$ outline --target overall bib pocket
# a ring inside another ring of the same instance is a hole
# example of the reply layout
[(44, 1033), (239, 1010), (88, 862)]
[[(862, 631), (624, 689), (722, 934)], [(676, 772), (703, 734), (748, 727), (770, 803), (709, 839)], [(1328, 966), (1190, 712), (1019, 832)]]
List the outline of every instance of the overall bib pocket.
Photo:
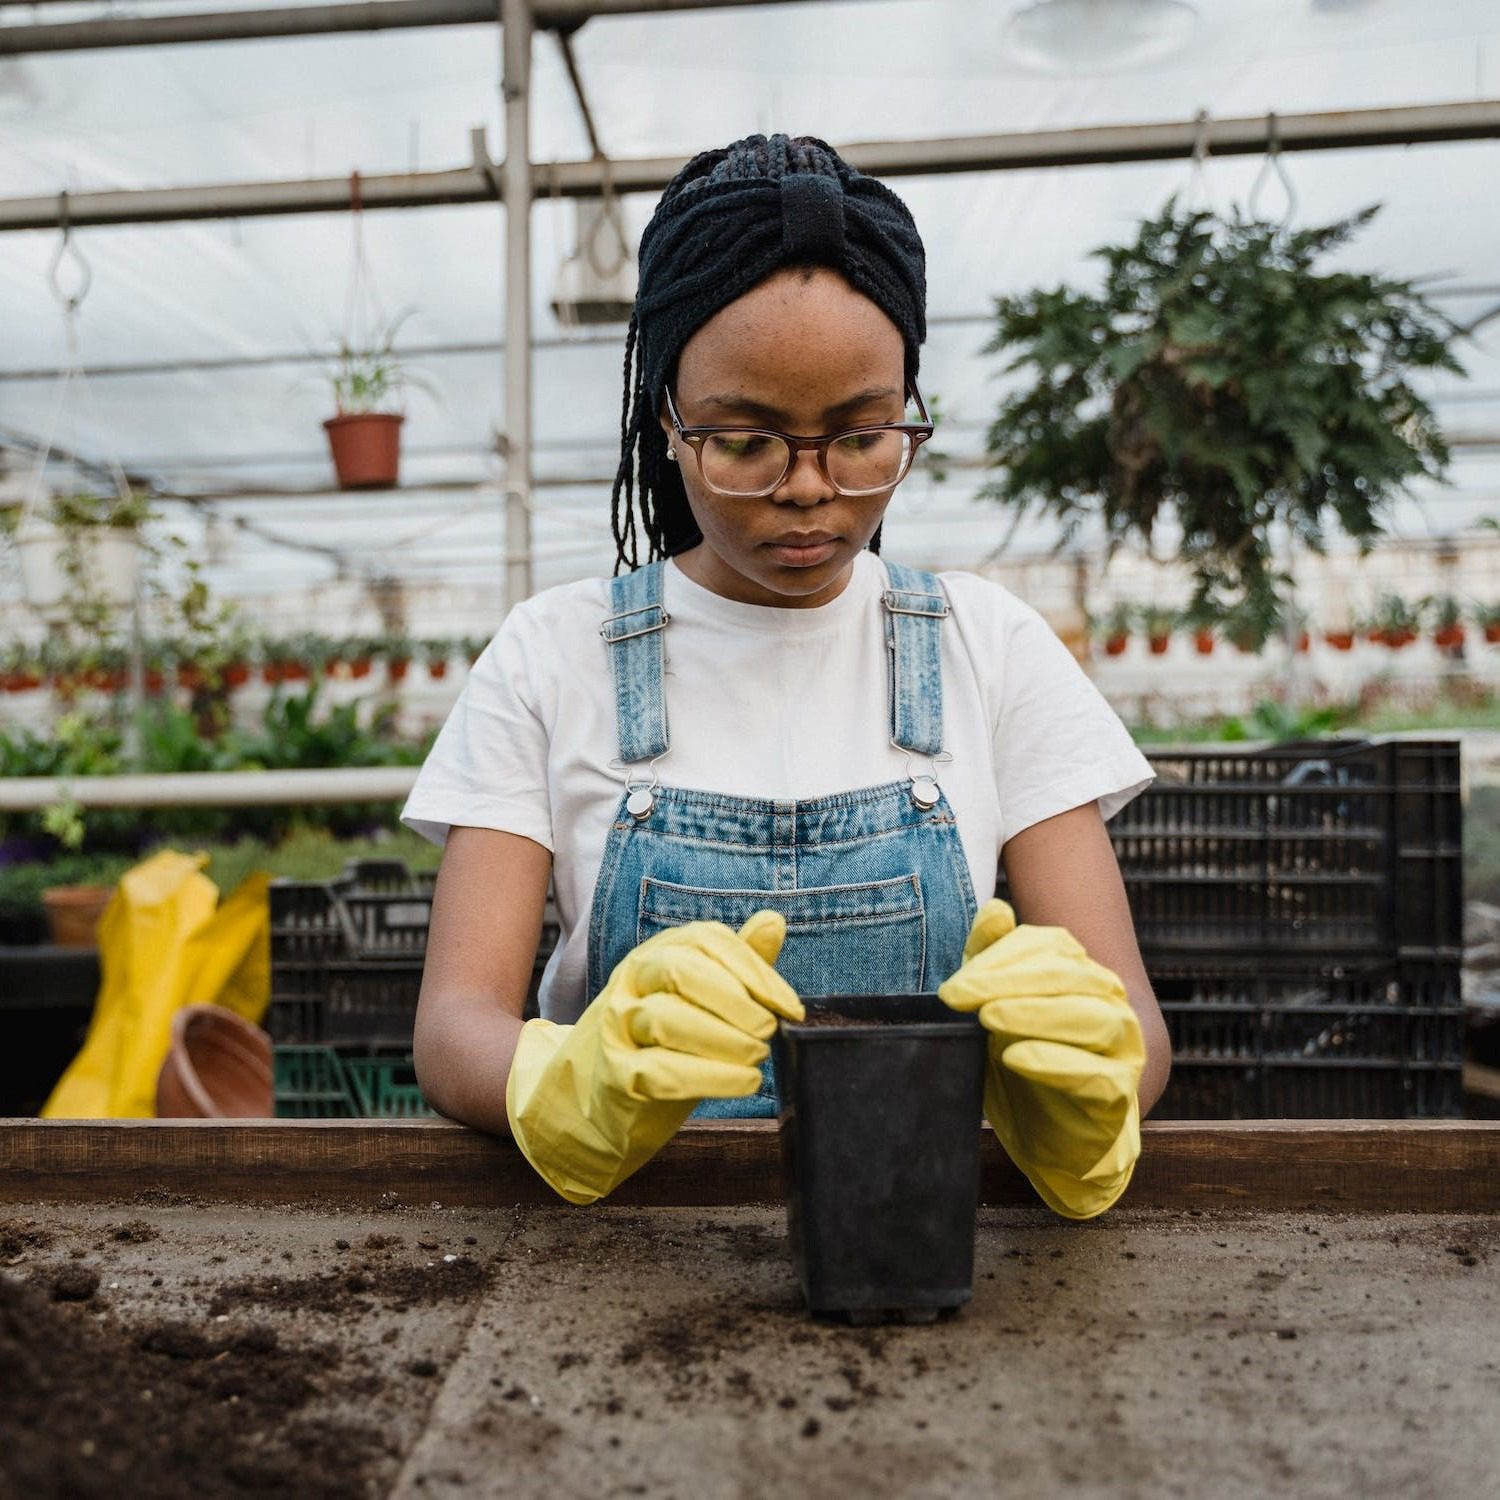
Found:
[(920, 876), (913, 874), (857, 884), (778, 891), (728, 890), (689, 886), (646, 877), (641, 880), (637, 919), (637, 943), (659, 932), (695, 920), (716, 920), (736, 929), (757, 910), (768, 909), (781, 913), (787, 921), (787, 936), (776, 968), (799, 995), (913, 993), (923, 990), (926, 959), (926, 918)]

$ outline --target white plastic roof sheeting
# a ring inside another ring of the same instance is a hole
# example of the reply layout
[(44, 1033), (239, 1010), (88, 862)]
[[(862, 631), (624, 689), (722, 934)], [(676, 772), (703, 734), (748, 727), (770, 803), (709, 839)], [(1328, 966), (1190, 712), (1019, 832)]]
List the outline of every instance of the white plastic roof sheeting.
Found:
[[(835, 144), (1166, 120), (1462, 101), (1500, 95), (1500, 7), (1491, 0), (1196, 0), (1201, 17), (1189, 45), (1161, 62), (1112, 74), (1043, 75), (1008, 58), (1000, 34), (1013, 5), (995, 0), (826, 0), (820, 3), (591, 19), (572, 40), (602, 144), (612, 157), (688, 154), (756, 130), (815, 134)], [(501, 156), (498, 27), (467, 26), (363, 35), (29, 56), (0, 64), (0, 196), (443, 168), (467, 163), (470, 127), (487, 126), (492, 156)], [(320, 422), (330, 406), (315, 367), (290, 363), (93, 377), (61, 416), (59, 442), (150, 476), (166, 491), (238, 493), (215, 505), (290, 540), (345, 548), (355, 570), (500, 588), (503, 526), (491, 435), (502, 419), (501, 354), (496, 350), (416, 358), (438, 395), (411, 395), (401, 493), (257, 498), (255, 487), (309, 489), (332, 484)], [(351, 264), (349, 214), (83, 229), (74, 237), (94, 276), (78, 322), (85, 365), (254, 358), (328, 348), (338, 329)], [(1001, 389), (984, 319), (995, 295), (1097, 276), (1089, 249), (1133, 234), (1133, 222), (1194, 182), (1188, 162), (894, 179), (927, 243), (930, 329), (921, 384), (947, 417), (935, 445), (952, 455), (976, 454)], [(1287, 154), (1301, 222), (1324, 222), (1378, 200), (1386, 207), (1343, 258), (1423, 282), (1461, 322), (1499, 303), (1500, 143)], [(608, 494), (618, 449), (624, 326), (582, 334), (558, 327), (548, 303), (558, 262), (571, 250), (573, 206), (543, 199), (534, 208), (535, 584), (609, 570)], [(500, 340), (502, 209), (485, 205), (366, 213), (364, 237), (385, 308), (416, 308), (402, 335), (413, 346)], [(1459, 447), (1450, 489), (1425, 486), (1394, 518), (1399, 535), (1457, 532), (1500, 510), (1500, 317), (1458, 350), (1471, 376), (1431, 388)], [(0, 234), (0, 433), (41, 434), (48, 427), (52, 382), (7, 377), (54, 366), (62, 359), (62, 319), (46, 277), (59, 237), (51, 231)], [(915, 473), (894, 501), (887, 534), (892, 553), (928, 565), (975, 566), (1000, 543), (1009, 519), (971, 496), (985, 474), (960, 467), (941, 487)], [(539, 34), (533, 47), (532, 156), (539, 161), (588, 158), (588, 140), (554, 39)], [(214, 566), (220, 588), (251, 596), (329, 577), (332, 562), (240, 533)], [(1198, 190), (1216, 207), (1245, 202), (1262, 158), (1210, 159)], [(88, 18), (91, 6), (5, 7), (0, 23)], [(1013, 553), (1046, 550), (1055, 531), (1038, 519), (1014, 536)], [(625, 200), (634, 237), (649, 217), (655, 195)], [(1262, 188), (1261, 211), (1279, 216), (1286, 200), (1274, 179)], [(163, 6), (117, 4), (109, 14), (161, 14)]]

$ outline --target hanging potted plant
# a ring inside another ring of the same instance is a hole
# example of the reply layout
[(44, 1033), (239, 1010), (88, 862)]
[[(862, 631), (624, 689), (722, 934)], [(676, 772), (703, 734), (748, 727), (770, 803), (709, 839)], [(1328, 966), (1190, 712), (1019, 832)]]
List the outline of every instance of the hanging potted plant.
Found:
[(1459, 331), (1403, 280), (1317, 265), (1372, 219), (1374, 207), (1327, 226), (1298, 229), (1178, 208), (1174, 199), (1128, 243), (1098, 249), (1106, 267), (1101, 291), (1042, 290), (996, 299), (994, 333), (985, 350), (1011, 353), (1008, 371), (1026, 371), (1027, 382), (1004, 402), (987, 430), (986, 457), (1002, 476), (979, 491), (1021, 514), (1037, 508), (1061, 521), (1063, 544), (1091, 517), (1101, 522), (1110, 553), (1127, 541), (1149, 551), (1158, 521), (1169, 516), (1180, 536), (1178, 554), (1192, 572), (1194, 601), (1224, 610), (1249, 602), (1244, 630), (1275, 629), (1289, 582), (1276, 561), (1283, 537), (1322, 551), (1328, 527), (1338, 525), (1366, 550), (1383, 534), (1382, 513), (1414, 476), (1443, 477), (1449, 454), (1434, 412), (1407, 375), (1436, 370), (1465, 373), (1447, 346)]
[(1105, 653), (1109, 657), (1119, 657), (1126, 649), (1135, 612), (1132, 606), (1124, 602), (1116, 602), (1098, 623)]
[(123, 488), (119, 493), (104, 495), (87, 492), (52, 497), (49, 501), (20, 506), (10, 526), (27, 605), (45, 615), (64, 613), (86, 628), (102, 628), (117, 610), (129, 607), (134, 600), (141, 566), (143, 524), (154, 516), (148, 501)]
[(1458, 600), (1451, 595), (1430, 596), (1423, 602), (1434, 611), (1432, 640), (1438, 648), (1447, 651), (1455, 651), (1464, 644), (1466, 632), (1463, 622), (1462, 608)]
[(1335, 650), (1346, 652), (1352, 650), (1355, 634), (1353, 628), (1328, 628), (1323, 632), (1325, 643)]
[(1417, 639), (1421, 623), (1422, 609), (1421, 604), (1410, 604), (1395, 593), (1387, 592), (1378, 598), (1368, 638), (1391, 649), (1401, 649)]
[(1153, 655), (1162, 655), (1167, 651), (1173, 629), (1178, 619), (1178, 611), (1166, 606), (1147, 603), (1140, 611), (1142, 626), (1147, 638), (1149, 652)]
[(428, 673), (433, 680), (440, 680), (446, 676), (452, 651), (452, 643), (444, 638), (425, 641), (423, 647)]
[(1480, 625), (1486, 642), (1492, 644), (1500, 644), (1500, 602), (1479, 606), (1476, 613), (1476, 622)]
[(413, 381), (393, 351), (393, 341), (398, 320), (387, 327), (373, 345), (358, 347), (342, 341), (330, 380), (336, 407), (335, 415), (324, 421), (339, 487), (348, 490), (395, 487), (399, 480), (400, 430), (405, 416), (400, 404), (404, 386)]

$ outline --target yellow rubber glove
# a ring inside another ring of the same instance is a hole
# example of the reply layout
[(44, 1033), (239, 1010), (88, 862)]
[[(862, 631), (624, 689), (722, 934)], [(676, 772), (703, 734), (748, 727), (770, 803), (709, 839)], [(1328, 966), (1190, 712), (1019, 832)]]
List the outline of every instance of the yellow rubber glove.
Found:
[(774, 967), (786, 934), (785, 917), (764, 909), (752, 915), (737, 933), (721, 922), (695, 921), (657, 933), (626, 954), (577, 1023), (569, 1027), (536, 1018), (523, 1025), (509, 1075), (506, 1100), (513, 1137), (532, 1166), (562, 1197), (582, 1205), (604, 1197), (654, 1155), (705, 1097), (742, 1097), (756, 1092), (778, 1017), (802, 1020), (805, 1011), (796, 993)]
[(1051, 1209), (1068, 1218), (1087, 1219), (1106, 1211), (1125, 1191), (1140, 1151), (1139, 1083), (1146, 1058), (1141, 1030), (1118, 975), (1093, 960), (1065, 927), (1017, 925), (1010, 905), (994, 898), (979, 909), (965, 946), (963, 965), (938, 988), (939, 997), (956, 1010), (976, 1013), (990, 1035), (984, 1111), (1004, 1148)]

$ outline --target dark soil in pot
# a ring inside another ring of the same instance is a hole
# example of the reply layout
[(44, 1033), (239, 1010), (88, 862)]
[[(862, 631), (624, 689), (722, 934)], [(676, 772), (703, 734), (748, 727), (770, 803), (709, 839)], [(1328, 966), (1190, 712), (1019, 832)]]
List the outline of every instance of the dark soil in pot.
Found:
[(934, 995), (824, 997), (806, 1001), (807, 1021), (782, 1024), (772, 1042), (781, 1099), (781, 1143), (793, 1261), (809, 1310), (859, 1321), (926, 1320), (966, 1303), (971, 1293), (986, 1037), (976, 1018), (954, 1012)]

